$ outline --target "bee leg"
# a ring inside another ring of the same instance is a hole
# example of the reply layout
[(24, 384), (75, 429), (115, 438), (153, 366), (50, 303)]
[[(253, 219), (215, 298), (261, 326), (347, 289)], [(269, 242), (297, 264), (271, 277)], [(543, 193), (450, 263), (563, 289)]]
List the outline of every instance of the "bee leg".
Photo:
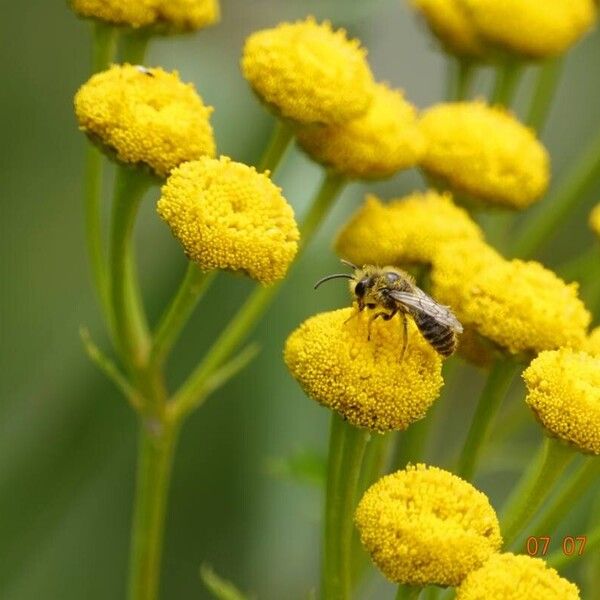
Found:
[(402, 327), (403, 341), (400, 359), (400, 362), (402, 362), (404, 358), (406, 352), (408, 341), (408, 328), (406, 315), (402, 312), (400, 315), (402, 322)]
[(378, 312), (371, 317), (368, 322), (368, 334), (367, 341), (370, 341), (371, 337), (371, 326), (373, 321), (380, 317), (381, 317), (385, 320), (389, 320), (393, 314), (391, 315), (385, 312)]

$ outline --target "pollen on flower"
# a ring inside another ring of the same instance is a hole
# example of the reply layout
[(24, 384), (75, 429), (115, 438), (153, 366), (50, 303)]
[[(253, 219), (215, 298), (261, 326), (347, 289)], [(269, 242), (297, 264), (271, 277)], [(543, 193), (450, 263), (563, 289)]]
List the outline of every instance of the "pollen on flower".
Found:
[(594, 207), (590, 213), (589, 218), (589, 225), (592, 230), (599, 239), (600, 237), (600, 203)]
[(565, 348), (555, 351), (542, 352), (533, 360), (523, 375), (528, 390), (526, 401), (538, 419), (551, 436), (559, 438), (574, 446), (581, 452), (600, 455), (600, 356), (593, 356), (585, 352), (578, 352)]
[(299, 234), (291, 207), (267, 175), (259, 173), (252, 167), (233, 161), (226, 157), (215, 159), (204, 157), (199, 160), (185, 163), (173, 171), (164, 186), (157, 207), (159, 215), (168, 224), (176, 238), (181, 242), (189, 259), (197, 262), (203, 270), (220, 269), (245, 272), (251, 277), (263, 283), (271, 283), (284, 277), (297, 251)]
[(205, 155), (212, 156), (216, 153), (213, 131), (209, 121), (212, 108), (205, 105), (192, 85), (182, 83), (177, 72), (169, 73), (159, 68), (145, 69), (126, 64), (113, 66), (108, 70), (95, 75), (79, 89), (75, 97), (75, 113), (81, 129), (93, 140), (116, 157), (120, 162), (134, 165), (140, 163), (148, 165), (159, 176), (164, 177), (175, 167), (185, 161), (193, 160)]
[(412, 423), (422, 418), (438, 396), (443, 382), (441, 374), (441, 359), (422, 337), (413, 323), (409, 321), (407, 350), (402, 361), (402, 326), (397, 316), (385, 323), (382, 319), (373, 322), (371, 340), (367, 339), (367, 323), (369, 316), (364, 313), (355, 314), (354, 307), (312, 316), (290, 335), (286, 343), (284, 357), (289, 370), (308, 395), (321, 404), (337, 412), (355, 426), (382, 432), (392, 430), (404, 430)]
[(220, 15), (218, 0), (71, 0), (72, 8), (80, 15), (119, 25), (126, 25), (136, 28), (150, 26), (156, 26), (170, 30), (176, 30), (185, 31), (199, 29), (216, 23)]
[(422, 14), (428, 26), (433, 33), (437, 37), (448, 52), (461, 56), (473, 58), (481, 58), (485, 53), (485, 49), (465, 9), (460, 0), (411, 0), (413, 7)]
[(369, 108), (365, 114), (348, 122), (321, 127), (307, 127), (298, 131), (297, 138), (300, 145), (311, 158), (324, 165), (351, 179), (376, 179), (389, 177), (398, 171), (415, 166), (421, 158), (425, 149), (424, 139), (417, 124), (417, 113), (415, 107), (407, 101), (401, 91), (390, 89), (386, 84), (376, 84), (374, 88), (373, 98)]
[(488, 600), (492, 598), (504, 598), (514, 600), (579, 600), (580, 596), (577, 586), (560, 576), (556, 570), (547, 566), (543, 560), (523, 555), (516, 555), (509, 553), (499, 553), (493, 555), (478, 569), (469, 573), (457, 591), (456, 600)]
[(355, 519), (362, 543), (378, 567), (387, 578), (397, 583), (421, 586), (431, 584), (456, 586), (473, 570), (481, 566), (493, 552), (499, 551), (502, 541), (497, 516), (487, 497), (467, 482), (447, 471), (419, 464), (383, 477), (366, 491), (356, 510)]
[(249, 36), (245, 44), (241, 63), (243, 75), (260, 98), (277, 113), (296, 122), (304, 124), (323, 124), (340, 123), (359, 116), (367, 110), (373, 91), (373, 81), (371, 72), (366, 60), (366, 53), (357, 40), (348, 40), (344, 30), (334, 31), (329, 22), (318, 23), (310, 17), (301, 22), (283, 23), (274, 28), (258, 31)]
[(420, 264), (431, 264), (438, 253), (449, 252), (449, 245), (460, 240), (481, 240), (483, 236), (481, 230), (464, 209), (456, 206), (448, 193), (441, 194), (431, 190), (426, 192), (418, 192), (384, 203), (373, 195), (368, 195), (365, 201), (339, 233), (335, 245), (338, 254), (358, 265), (369, 264), (389, 265)]
[(532, 354), (565, 346), (580, 348), (584, 341), (591, 316), (578, 296), (578, 284), (566, 284), (555, 274), (538, 263), (518, 260), (507, 261), (482, 243), (466, 242), (462, 245), (454, 244), (451, 252), (437, 256), (432, 275), (432, 286), (436, 299), (451, 306), (463, 324), (474, 329), (480, 334), (504, 350), (513, 354)]
[(425, 111), (420, 123), (427, 142), (427, 150), (420, 166), (431, 176), (441, 181), (451, 189), (481, 203), (517, 209), (525, 208), (540, 198), (547, 188), (549, 180), (549, 159), (547, 151), (530, 130), (502, 108), (489, 106), (479, 101), (438, 104)]
[(468, 14), (479, 35), (490, 43), (510, 52), (527, 57), (542, 58), (562, 54), (591, 28), (597, 16), (597, 8), (593, 0), (530, 0), (526, 2), (519, 0), (459, 0)]

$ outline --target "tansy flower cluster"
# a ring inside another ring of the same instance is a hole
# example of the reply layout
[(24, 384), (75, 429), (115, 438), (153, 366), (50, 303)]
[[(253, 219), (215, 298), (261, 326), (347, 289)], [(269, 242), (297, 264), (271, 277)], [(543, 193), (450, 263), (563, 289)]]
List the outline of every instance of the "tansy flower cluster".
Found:
[(127, 25), (135, 28), (153, 26), (170, 30), (188, 31), (202, 28), (216, 23), (219, 19), (219, 5), (218, 0), (71, 0), (71, 4), (75, 12), (85, 17), (89, 17), (117, 25)]
[(542, 196), (549, 183), (549, 157), (545, 149), (530, 130), (504, 109), (491, 107), (479, 101), (438, 104), (425, 111), (419, 124), (427, 142), (426, 151), (421, 163), (423, 171), (453, 191), (465, 195), (471, 200), (496, 206), (518, 209), (526, 208)]
[(213, 159), (205, 157), (195, 161), (185, 163), (173, 171), (163, 188), (157, 207), (159, 214), (182, 244), (189, 259), (197, 262), (202, 270), (223, 269), (246, 272), (249, 276), (263, 283), (270, 283), (283, 278), (297, 251), (299, 235), (292, 209), (283, 196), (280, 189), (274, 185), (268, 176), (257, 172), (254, 168), (232, 161), (228, 158)]
[(127, 64), (112, 66), (109, 70), (96, 74), (80, 88), (75, 97), (75, 113), (81, 129), (95, 142), (115, 155), (120, 162), (131, 165), (146, 164), (160, 177), (165, 177), (171, 170), (182, 162), (197, 159), (203, 156), (215, 156), (215, 144), (213, 131), (209, 121), (212, 108), (206, 106), (192, 85), (182, 83), (177, 72), (169, 73), (159, 68), (148, 69)]
[(543, 560), (522, 555), (516, 555), (509, 553), (493, 554), (480, 568), (469, 573), (457, 591), (456, 600), (485, 600), (506, 598), (512, 600), (579, 600), (580, 596), (577, 586), (559, 576), (556, 570), (548, 567)]
[(362, 543), (378, 567), (387, 578), (397, 583), (416, 585), (436, 584), (442, 586), (457, 586), (472, 571), (482, 565), (491, 554), (498, 551), (502, 542), (497, 517), (486, 496), (464, 480), (442, 469), (418, 464), (384, 477), (368, 489), (356, 508), (355, 519)]
[(285, 361), (292, 374), (309, 396), (321, 404), (336, 411), (355, 426), (382, 432), (390, 430), (404, 430), (413, 422), (422, 418), (439, 394), (442, 383), (440, 357), (421, 336), (413, 323), (409, 321), (408, 344), (403, 360), (398, 360), (402, 345), (402, 326), (397, 317), (387, 322), (379, 320), (372, 323), (371, 339), (367, 340), (368, 316), (364, 313), (355, 314), (354, 307), (312, 316), (288, 337), (285, 347)]
[(523, 375), (527, 388), (527, 403), (550, 435), (561, 439), (585, 453), (600, 454), (600, 356), (594, 357), (586, 353), (563, 348), (559, 350), (540, 353), (525, 371)]

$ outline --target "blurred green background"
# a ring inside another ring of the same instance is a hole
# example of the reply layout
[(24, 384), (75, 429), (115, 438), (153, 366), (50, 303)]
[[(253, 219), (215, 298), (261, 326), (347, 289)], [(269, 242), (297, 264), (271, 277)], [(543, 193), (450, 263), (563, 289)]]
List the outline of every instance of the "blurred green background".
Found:
[[(126, 579), (136, 443), (136, 421), (124, 401), (83, 355), (77, 328), (84, 323), (101, 346), (108, 347), (90, 285), (84, 247), (81, 178), (86, 140), (78, 131), (72, 112), (72, 96), (88, 75), (89, 25), (75, 17), (61, 1), (33, 0), (27, 3), (3, 2), (1, 113), (2, 117), (1, 314), (0, 445), (0, 599), (90, 599), (122, 598)], [(349, 186), (315, 242), (296, 267), (283, 292), (253, 336), (263, 349), (251, 367), (212, 398), (185, 426), (176, 460), (167, 519), (162, 588), (164, 598), (208, 598), (196, 574), (204, 561), (260, 599), (305, 599), (318, 582), (321, 490), (281, 475), (280, 461), (298, 452), (325, 452), (328, 413), (305, 398), (286, 371), (281, 358), (284, 337), (310, 313), (348, 304), (345, 287), (332, 285), (314, 293), (312, 282), (337, 266), (329, 244), (337, 228), (361, 200), (367, 189), (388, 197), (401, 195), (422, 184), (416, 173), (406, 173), (382, 184)], [(255, 163), (267, 139), (273, 121), (253, 97), (238, 70), (242, 41), (253, 30), (311, 13), (345, 27), (366, 44), (375, 76), (405, 89), (409, 98), (422, 108), (444, 97), (446, 63), (423, 28), (401, 0), (257, 0), (223, 0), (221, 25), (194, 35), (153, 41), (147, 63), (179, 70), (183, 79), (194, 82), (204, 99), (215, 108), (213, 120), (220, 151), (244, 162)], [(600, 34), (587, 37), (569, 56), (544, 139), (550, 150), (556, 177), (598, 126), (600, 99)], [(149, 315), (156, 317), (186, 268), (183, 253), (154, 213), (155, 196), (147, 198), (136, 236)], [(198, 310), (170, 364), (173, 381), (181, 379), (251, 287), (247, 280), (223, 275)], [(508, 447), (493, 439), (486, 457), (489, 473), (477, 481), (497, 506), (541, 433), (531, 418), (515, 443)], [(482, 377), (467, 369), (459, 392), (443, 397), (446, 417), (438, 434), (435, 456), (448, 457), (462, 438)], [(589, 209), (600, 194), (598, 187), (589, 193), (542, 257), (550, 265), (573, 256), (592, 242), (585, 223)], [(276, 178), (300, 215), (319, 182), (320, 170), (294, 150)], [(591, 508), (586, 497), (567, 526), (572, 535), (582, 534)], [(365, 597), (378, 598), (384, 582), (377, 576), (365, 589)], [(566, 573), (578, 582), (584, 579), (577, 565)], [(523, 104), (531, 81), (528, 77), (518, 101)], [(490, 79), (485, 74), (480, 84), (482, 93)]]

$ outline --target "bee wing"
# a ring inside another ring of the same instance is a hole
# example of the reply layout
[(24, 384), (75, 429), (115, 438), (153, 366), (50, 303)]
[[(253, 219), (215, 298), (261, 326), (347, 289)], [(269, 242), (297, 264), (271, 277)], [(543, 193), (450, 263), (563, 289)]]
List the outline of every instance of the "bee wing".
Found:
[(387, 295), (406, 306), (411, 310), (417, 311), (428, 315), (434, 318), (440, 323), (449, 327), (458, 333), (462, 333), (463, 327), (452, 312), (449, 307), (440, 304), (420, 289), (415, 286), (413, 293), (394, 290), (389, 290)]

